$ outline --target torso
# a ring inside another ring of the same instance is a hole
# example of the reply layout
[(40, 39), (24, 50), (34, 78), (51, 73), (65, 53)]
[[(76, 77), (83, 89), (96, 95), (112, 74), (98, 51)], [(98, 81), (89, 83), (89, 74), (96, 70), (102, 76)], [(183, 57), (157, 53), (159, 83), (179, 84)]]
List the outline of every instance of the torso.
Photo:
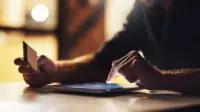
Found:
[[(175, 5), (173, 5), (172, 9), (169, 13), (169, 17), (166, 21), (164, 17), (165, 16), (157, 14), (160, 12), (155, 13), (156, 10), (153, 10), (145, 12), (147, 16), (147, 20), (145, 17), (144, 19), (145, 23), (150, 25), (151, 29), (149, 29), (147, 24), (146, 37), (147, 42), (143, 42), (144, 46), (142, 49), (146, 58), (155, 65), (163, 69), (169, 69), (190, 68), (199, 68), (200, 66), (200, 52), (197, 51), (200, 47), (200, 33), (199, 29), (200, 25), (200, 8), (197, 6), (192, 6), (195, 5), (191, 3), (190, 5), (186, 4), (183, 2), (179, 2), (177, 1)], [(149, 32), (153, 33), (153, 38), (152, 36)], [(189, 0), (181, 0), (186, 2)]]

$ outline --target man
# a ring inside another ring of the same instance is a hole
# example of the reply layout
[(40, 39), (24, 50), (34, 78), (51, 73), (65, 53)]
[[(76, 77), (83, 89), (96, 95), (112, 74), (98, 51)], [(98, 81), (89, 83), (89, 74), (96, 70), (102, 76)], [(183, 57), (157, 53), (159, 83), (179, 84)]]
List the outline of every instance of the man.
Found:
[[(20, 65), (19, 72), (23, 74), (25, 81), (32, 86), (40, 86), (54, 82), (69, 83), (75, 83), (105, 81), (110, 70), (112, 61), (118, 59), (118, 60), (113, 62), (113, 67), (115, 68), (130, 81), (135, 81), (137, 76), (139, 80), (137, 84), (148, 89), (166, 89), (175, 90), (183, 92), (193, 92), (196, 88), (200, 88), (200, 84), (198, 80), (200, 76), (196, 75), (200, 72), (200, 70), (195, 68), (200, 68), (200, 55), (196, 48), (198, 48), (200, 44), (200, 35), (197, 28), (200, 26), (200, 21), (198, 1), (184, 0), (136, 0), (134, 8), (128, 18), (128, 23), (124, 26), (124, 30), (118, 33), (115, 38), (106, 44), (101, 51), (95, 54), (91, 54), (77, 58), (73, 60), (62, 61), (54, 62), (42, 55), (38, 60), (40, 71), (35, 71), (20, 58), (15, 60), (15, 65)], [(120, 57), (132, 50), (142, 50), (146, 59), (140, 57), (137, 52), (132, 52), (120, 59)], [(108, 80), (111, 80), (114, 75), (110, 73)], [(189, 68), (191, 69), (184, 69)]]

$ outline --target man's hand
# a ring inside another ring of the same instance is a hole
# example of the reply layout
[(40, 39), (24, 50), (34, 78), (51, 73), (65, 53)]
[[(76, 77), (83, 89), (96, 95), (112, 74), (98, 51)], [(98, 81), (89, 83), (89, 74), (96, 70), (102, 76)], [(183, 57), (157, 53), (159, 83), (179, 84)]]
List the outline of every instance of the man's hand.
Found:
[[(131, 55), (135, 55), (133, 54), (136, 52), (132, 51), (130, 52), (126, 55), (118, 60), (113, 61), (112, 63), (112, 67), (109, 74), (106, 82), (109, 83), (113, 82), (111, 81), (117, 76), (115, 75), (119, 75), (118, 72), (119, 74), (119, 70), (124, 64), (125, 63), (126, 63), (128, 59), (129, 59), (133, 56)], [(131, 79), (131, 82), (134, 81), (138, 80), (137, 79), (135, 76), (131, 75), (132, 77), (133, 78), (129, 78), (125, 77), (130, 81)]]
[(124, 76), (125, 78), (131, 82), (134, 82), (138, 78), (137, 84), (142, 87), (148, 89), (162, 89), (162, 76), (157, 69), (156, 69), (147, 61), (140, 56), (137, 52), (133, 51), (131, 51), (125, 56), (120, 59), (113, 62), (111, 71), (108, 77), (107, 83), (108, 82), (113, 79), (114, 76), (115, 78), (115, 73), (113, 72), (117, 72)]
[(19, 58), (15, 59), (14, 63), (19, 66), (19, 69), (18, 69), (21, 74), (22, 72), (25, 82), (31, 86), (35, 87), (39, 87), (53, 82), (55, 81), (55, 77), (54, 76), (56, 71), (57, 73), (57, 67), (55, 63), (51, 60), (45, 56), (40, 56), (38, 59), (38, 71), (36, 71), (30, 66), (31, 65), (27, 63), (21, 58)]

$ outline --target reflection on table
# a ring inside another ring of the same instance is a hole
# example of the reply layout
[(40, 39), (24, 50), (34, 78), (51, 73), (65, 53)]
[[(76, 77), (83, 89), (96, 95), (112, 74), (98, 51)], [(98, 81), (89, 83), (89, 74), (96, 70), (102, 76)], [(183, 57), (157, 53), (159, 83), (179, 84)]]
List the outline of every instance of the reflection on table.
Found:
[(172, 92), (164, 91), (157, 91), (151, 92), (146, 90), (135, 92), (128, 94), (119, 96), (107, 97), (82, 96), (76, 95), (63, 94), (53, 93), (47, 93), (43, 92), (38, 89), (27, 88), (27, 85), (23, 83), (2, 83), (0, 86), (1, 90), (0, 91), (0, 111), (3, 112), (60, 112), (81, 112), (79, 111), (88, 112), (121, 112), (144, 111), (159, 111), (167, 109), (183, 107), (200, 104), (200, 96), (187, 96)]

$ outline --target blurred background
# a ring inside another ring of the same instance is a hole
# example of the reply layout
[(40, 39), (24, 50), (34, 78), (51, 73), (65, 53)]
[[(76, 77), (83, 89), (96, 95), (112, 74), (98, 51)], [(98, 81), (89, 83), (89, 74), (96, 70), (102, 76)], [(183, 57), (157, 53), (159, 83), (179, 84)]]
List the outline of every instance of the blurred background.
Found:
[(37, 51), (39, 55), (43, 54), (49, 57), (54, 60), (69, 59), (89, 53), (95, 52), (103, 46), (105, 42), (110, 40), (116, 32), (122, 29), (122, 25), (126, 22), (126, 18), (133, 6), (135, 0), (0, 0), (0, 67), (0, 82), (14, 82), (23, 81), (22, 75), (18, 73), (18, 68), (13, 63), (14, 59), (23, 55), (22, 48), (22, 41), (26, 42), (33, 48)]

